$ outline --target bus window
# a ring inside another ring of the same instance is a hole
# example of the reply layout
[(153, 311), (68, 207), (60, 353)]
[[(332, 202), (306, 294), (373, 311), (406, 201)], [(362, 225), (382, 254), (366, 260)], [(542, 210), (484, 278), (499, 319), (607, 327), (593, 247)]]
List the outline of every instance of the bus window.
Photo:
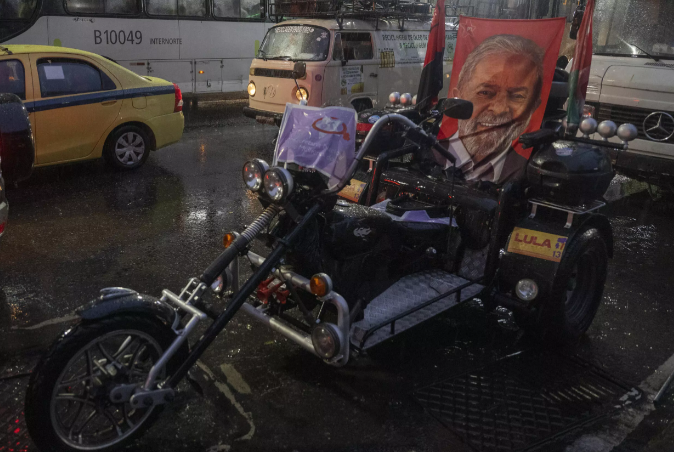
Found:
[(196, 17), (205, 17), (207, 9), (206, 6), (206, 0), (178, 0), (179, 6), (179, 13), (181, 16)]
[(140, 11), (139, 6), (139, 2), (136, 0), (105, 0), (105, 12), (113, 14), (138, 14)]
[(35, 9), (36, 4), (36, 0), (0, 0), (0, 20), (7, 19), (23, 19), (25, 20), (30, 19)]
[(25, 100), (25, 74), (23, 64), (18, 60), (0, 60), (0, 93), (11, 93), (17, 95), (20, 99)]
[(260, 0), (213, 0), (214, 10), (214, 16), (217, 18), (260, 18)]
[(176, 0), (146, 0), (146, 7), (149, 14), (154, 15), (177, 15), (178, 9)]
[(105, 7), (104, 0), (66, 0), (66, 8), (69, 13), (82, 14), (105, 14)]
[(74, 14), (123, 14), (127, 15), (132, 14), (137, 14), (140, 12), (137, 0), (66, 0), (66, 8), (69, 13)]

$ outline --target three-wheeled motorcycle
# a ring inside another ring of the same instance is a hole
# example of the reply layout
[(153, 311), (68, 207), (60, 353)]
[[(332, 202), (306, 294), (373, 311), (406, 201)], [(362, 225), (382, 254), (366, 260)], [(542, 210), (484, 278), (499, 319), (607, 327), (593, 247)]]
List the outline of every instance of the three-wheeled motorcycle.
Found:
[[(166, 289), (159, 298), (122, 288), (103, 289), (99, 297), (78, 311), (81, 321), (60, 335), (32, 373), (26, 398), (26, 421), (35, 444), (43, 451), (107, 451), (127, 445), (151, 425), (164, 405), (173, 401), (177, 385), (239, 310), (251, 316), (333, 366), (345, 366), (351, 358), (477, 296), (486, 304), (508, 306), (522, 327), (533, 334), (554, 341), (574, 341), (589, 328), (600, 302), (613, 245), (611, 226), (596, 210), (604, 204), (600, 199), (614, 173), (606, 149), (617, 145), (587, 138), (598, 126), (589, 118), (580, 125), (585, 138), (565, 137), (561, 123), (520, 138), (533, 149), (525, 177), (502, 186), (478, 187), (465, 183), (457, 172), (439, 172), (425, 157), (433, 149), (451, 161), (455, 160), (433, 136), (404, 116), (389, 113), (377, 120), (356, 154), (353, 142), (355, 120), (338, 122), (341, 107), (317, 108), (294, 106), (303, 116), (316, 118), (306, 130), (309, 143), (316, 132), (331, 136), (335, 145), (311, 149), (315, 162), (299, 164), (295, 153), (277, 151), (272, 166), (257, 158), (245, 164), (242, 175), (247, 188), (257, 196), (264, 209), (257, 219), (240, 231), (224, 235), (224, 250), (200, 276), (191, 279), (177, 294)], [(368, 190), (375, 202), (367, 206), (338, 199), (337, 194), (345, 187), (381, 131), (392, 124), (402, 127), (405, 145), (379, 154)], [(597, 129), (606, 139), (618, 133), (624, 146), (637, 135), (635, 127), (604, 122)], [(472, 103), (450, 98), (438, 114), (461, 119), (472, 116)], [(198, 340), (188, 347), (188, 337), (209, 317), (213, 320)], [(257, 238), (269, 249), (266, 257), (251, 251)], [(227, 301), (225, 311), (217, 312), (209, 302), (214, 297)], [(395, 165), (391, 158), (411, 154), (411, 162)], [(240, 278), (239, 271), (246, 264), (254, 269), (249, 278)]]

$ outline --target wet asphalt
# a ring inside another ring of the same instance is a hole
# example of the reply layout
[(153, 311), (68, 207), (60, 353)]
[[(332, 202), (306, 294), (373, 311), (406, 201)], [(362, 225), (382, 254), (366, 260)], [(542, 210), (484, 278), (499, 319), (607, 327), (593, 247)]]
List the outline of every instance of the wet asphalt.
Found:
[[(127, 174), (108, 170), (102, 161), (36, 169), (30, 180), (8, 190), (10, 222), (0, 248), (0, 362), (23, 370), (54, 339), (77, 307), (95, 297), (101, 287), (122, 286), (158, 296), (165, 287), (177, 292), (191, 276), (198, 276), (222, 249), (222, 235), (251, 221), (261, 210), (256, 200), (242, 186), (239, 169), (252, 156), (270, 159), (277, 127), (258, 124), (241, 115), (242, 102), (207, 102), (187, 114), (187, 127), (181, 142), (152, 154), (143, 168)], [(416, 389), (533, 346), (521, 337), (508, 312), (501, 310), (485, 315), (475, 302), (388, 343), (343, 369), (333, 369), (242, 314), (236, 317), (201, 359), (192, 374), (198, 385), (181, 384), (181, 395), (160, 420), (135, 446), (136, 450), (247, 451), (454, 451), (471, 450), (446, 428), (427, 414), (412, 396)], [(615, 232), (615, 255), (610, 265), (603, 303), (590, 330), (573, 352), (635, 388), (674, 354), (674, 303), (670, 294), (674, 291), (672, 251), (674, 247), (674, 208), (668, 199), (653, 200), (637, 183), (622, 183), (623, 192), (637, 192), (614, 202), (606, 208)], [(584, 431), (576, 431), (543, 449), (562, 450)], [(653, 435), (660, 434), (672, 418), (666, 414)]]

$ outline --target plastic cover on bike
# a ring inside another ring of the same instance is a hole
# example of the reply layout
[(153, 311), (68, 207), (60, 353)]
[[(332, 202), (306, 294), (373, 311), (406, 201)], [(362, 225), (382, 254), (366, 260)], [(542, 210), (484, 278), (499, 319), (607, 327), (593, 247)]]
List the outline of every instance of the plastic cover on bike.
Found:
[(355, 139), (356, 115), (353, 109), (341, 107), (331, 107), (321, 108), (298, 105), (287, 103), (281, 125), (274, 156), (274, 164), (293, 163), (306, 168), (310, 168), (320, 172), (329, 178), (328, 186), (332, 187), (344, 178), (355, 156)]

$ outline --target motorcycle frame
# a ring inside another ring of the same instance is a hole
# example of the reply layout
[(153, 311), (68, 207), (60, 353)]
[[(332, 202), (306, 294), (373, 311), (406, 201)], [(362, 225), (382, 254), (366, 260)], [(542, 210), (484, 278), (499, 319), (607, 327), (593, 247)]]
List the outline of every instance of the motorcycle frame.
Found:
[[(296, 223), (298, 223), (282, 239), (277, 240), (277, 245), (268, 256), (261, 261), (258, 255), (250, 254), (249, 246), (254, 237), (266, 226), (273, 216), (279, 213), (283, 208), (275, 205), (269, 207), (249, 226), (232, 243), (206, 270), (198, 280), (192, 278), (178, 296), (167, 290), (163, 291), (162, 301), (172, 303), (192, 316), (183, 329), (179, 328), (182, 318), (177, 316), (173, 326), (177, 337), (152, 368), (142, 389), (145, 393), (153, 390), (157, 376), (174, 355), (200, 321), (206, 318), (206, 314), (194, 306), (213, 283), (230, 265), (238, 269), (238, 259), (240, 255), (247, 255), (253, 264), (258, 263), (257, 270), (238, 288), (222, 313), (217, 315), (180, 365), (161, 386), (161, 389), (174, 389), (238, 311), (245, 306), (248, 298), (269, 274), (278, 271), (278, 265), (297, 237), (324, 207), (320, 197)], [(344, 188), (355, 172), (360, 162), (378, 133), (383, 127), (392, 122), (398, 123), (416, 132), (418, 137), (425, 139), (427, 143), (452, 160), (453, 156), (438, 144), (436, 139), (427, 135), (421, 128), (406, 117), (396, 114), (381, 116), (366, 138), (343, 179), (335, 187), (324, 190), (321, 195), (326, 196), (336, 194)], [(349, 309), (342, 296), (332, 291), (326, 296), (327, 300), (336, 305), (338, 310), (338, 328), (342, 336), (340, 354), (331, 363), (337, 365), (345, 364), (349, 356), (348, 339)], [(245, 312), (279, 330), (286, 331), (290, 327), (259, 317), (264, 314), (251, 305), (244, 308)], [(281, 276), (287, 277), (300, 283), (300, 287), (306, 287), (306, 279), (296, 274), (280, 272)], [(142, 394), (136, 394), (131, 398), (132, 404), (139, 401)], [(307, 340), (302, 340), (299, 344), (308, 349)]]

